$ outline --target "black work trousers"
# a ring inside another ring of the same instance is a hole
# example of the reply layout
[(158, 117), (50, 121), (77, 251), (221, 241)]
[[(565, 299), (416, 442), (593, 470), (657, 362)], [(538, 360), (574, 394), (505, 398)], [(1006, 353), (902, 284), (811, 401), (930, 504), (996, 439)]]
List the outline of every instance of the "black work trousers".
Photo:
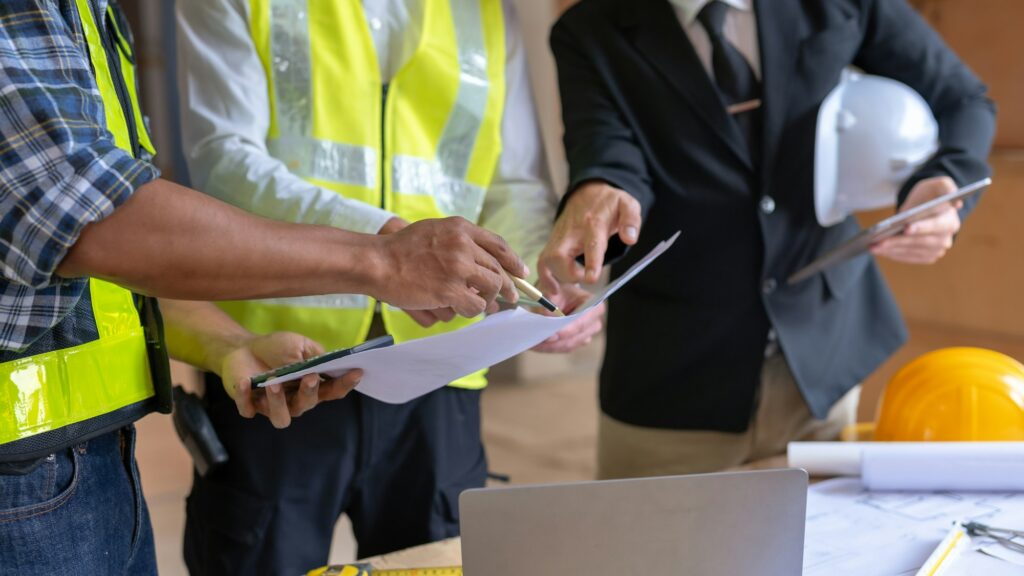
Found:
[(340, 514), (349, 514), (357, 541), (359, 558), (380, 554), (459, 535), (458, 495), (464, 490), (485, 485), (487, 466), (480, 434), (480, 392), (446, 387), (404, 405), (388, 405), (354, 392), (344, 399), (322, 404), (296, 419), (288, 429), (276, 430), (262, 415), (250, 420), (240, 417), (217, 377), (207, 376), (206, 399), (209, 414), (229, 454), (229, 461), (203, 478), (196, 475), (187, 503), (184, 555), (192, 575), (246, 574), (297, 575), (327, 563), (333, 529)]

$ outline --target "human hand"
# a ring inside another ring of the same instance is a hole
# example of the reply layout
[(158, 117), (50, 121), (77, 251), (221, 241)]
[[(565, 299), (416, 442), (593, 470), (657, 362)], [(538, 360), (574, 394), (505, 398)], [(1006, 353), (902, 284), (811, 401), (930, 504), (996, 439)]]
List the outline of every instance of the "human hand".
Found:
[(385, 235), (400, 231), (409, 225), (408, 221), (400, 217), (395, 216), (391, 218), (382, 226), (378, 232), (381, 235)]
[(492, 307), (498, 294), (513, 303), (519, 296), (506, 271), (522, 278), (529, 270), (501, 237), (476, 226), (459, 217), (422, 220), (385, 236), (381, 251), (383, 265), (377, 283), (379, 287), (374, 297), (405, 310), (433, 310), (449, 308), (459, 315), (473, 317)]
[[(453, 319), (456, 315), (455, 311), (450, 307), (442, 308), (422, 310), (404, 310), (414, 321), (424, 328), (428, 328), (438, 322), (447, 322)], [(387, 221), (378, 233), (383, 235), (397, 232), (407, 227), (409, 223), (405, 220), (399, 217), (393, 217)]]
[[(942, 258), (952, 245), (954, 236), (962, 226), (958, 211), (963, 206), (963, 202), (959, 200), (935, 208), (928, 217), (908, 225), (902, 234), (883, 240), (871, 247), (871, 252), (877, 256), (882, 256), (899, 262), (915, 264), (932, 264)], [(900, 210), (902, 212), (942, 195), (955, 191), (957, 187), (951, 178), (943, 176), (923, 179), (914, 186)]]
[[(569, 325), (533, 348), (534, 351), (546, 353), (567, 353), (590, 343), (594, 335), (602, 330), (606, 304), (602, 303), (589, 310)], [(592, 295), (588, 292), (573, 284), (552, 287), (542, 282), (542, 290), (546, 296), (550, 300), (566, 314), (570, 314), (588, 301)], [(543, 308), (536, 310), (540, 313), (552, 314)]]
[(309, 339), (294, 333), (278, 332), (266, 335), (250, 337), (225, 354), (221, 360), (219, 373), (226, 391), (234, 400), (241, 416), (252, 419), (257, 413), (267, 416), (276, 428), (286, 428), (292, 420), (322, 402), (343, 398), (358, 384), (362, 374), (362, 370), (352, 370), (338, 378), (321, 380), (319, 374), (310, 374), (302, 377), (296, 387), (285, 390), (281, 384), (275, 384), (262, 389), (252, 390), (250, 378), (281, 366), (311, 358), (324, 352), (321, 346)]
[[(568, 200), (552, 231), (550, 238), (539, 259), (538, 272), (542, 282), (550, 284), (559, 282), (573, 284), (580, 282), (597, 283), (603, 265), (608, 242), (617, 233), (624, 244), (633, 245), (637, 241), (641, 224), (641, 210), (639, 202), (626, 192), (600, 181), (591, 181), (580, 186)], [(576, 260), (581, 253), (584, 257), (585, 267), (581, 267)]]

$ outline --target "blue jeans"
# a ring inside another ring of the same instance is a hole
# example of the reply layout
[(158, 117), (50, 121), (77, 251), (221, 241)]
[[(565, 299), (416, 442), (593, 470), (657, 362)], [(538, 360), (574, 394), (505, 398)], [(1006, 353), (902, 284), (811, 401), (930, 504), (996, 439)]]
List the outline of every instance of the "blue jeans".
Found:
[(88, 575), (142, 575), (157, 574), (152, 530), (141, 488), (134, 454), (135, 440), (134, 426), (111, 432), (46, 457), (29, 473), (0, 473), (0, 576), (36, 574)]

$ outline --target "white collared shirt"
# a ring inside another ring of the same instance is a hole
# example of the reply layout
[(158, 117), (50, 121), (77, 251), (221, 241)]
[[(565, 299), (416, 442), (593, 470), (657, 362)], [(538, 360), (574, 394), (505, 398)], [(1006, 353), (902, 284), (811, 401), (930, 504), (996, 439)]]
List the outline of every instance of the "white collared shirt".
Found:
[[(266, 75), (250, 34), (249, 0), (178, 0), (176, 4), (178, 29), (179, 75), (185, 154), (194, 185), (202, 191), (261, 216), (292, 222), (327, 225), (359, 232), (374, 233), (393, 215), (379, 208), (346, 198), (300, 178), (267, 151), (265, 137), (271, 120)], [(503, 236), (534, 270), (537, 256), (546, 242), (554, 217), (557, 199), (551, 190), (538, 120), (529, 81), (524, 44), (510, 0), (502, 0), (506, 22), (506, 99), (502, 127), (502, 152), (479, 219), (479, 224)], [(378, 56), (382, 79), (389, 82), (414, 52), (419, 40), (423, 17), (422, 0), (363, 0), (364, 13)]]
[[(723, 33), (726, 39), (733, 44), (748, 62), (757, 78), (761, 79), (761, 68), (759, 44), (756, 17), (751, 0), (721, 0), (730, 7), (723, 25)], [(697, 19), (697, 15), (710, 0), (669, 0), (676, 12), (682, 26), (709, 76), (714, 80), (714, 73), (712, 69), (712, 46), (707, 33), (703, 26)]]

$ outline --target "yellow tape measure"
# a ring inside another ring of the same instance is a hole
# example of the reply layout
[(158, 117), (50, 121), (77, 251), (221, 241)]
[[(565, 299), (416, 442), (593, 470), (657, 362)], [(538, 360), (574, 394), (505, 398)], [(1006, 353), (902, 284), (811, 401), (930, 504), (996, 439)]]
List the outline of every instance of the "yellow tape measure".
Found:
[(462, 567), (442, 567), (428, 568), (375, 570), (368, 564), (329, 566), (310, 571), (306, 576), (462, 576)]

